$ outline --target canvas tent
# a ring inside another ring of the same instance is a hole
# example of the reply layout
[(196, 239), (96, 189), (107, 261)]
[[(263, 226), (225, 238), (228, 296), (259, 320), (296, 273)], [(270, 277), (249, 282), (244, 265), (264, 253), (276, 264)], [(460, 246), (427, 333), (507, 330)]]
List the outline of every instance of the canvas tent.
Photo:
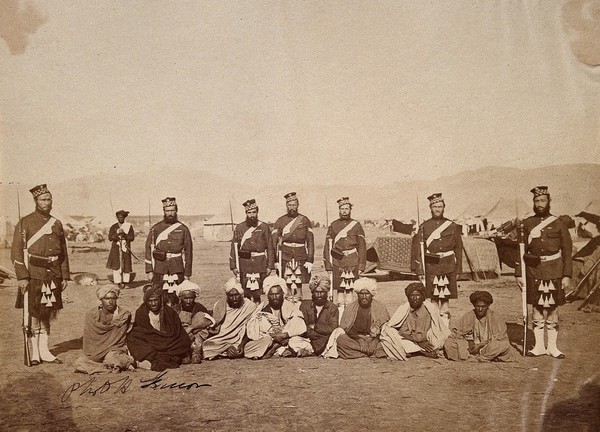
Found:
[(488, 230), (499, 227), (505, 222), (516, 218), (523, 219), (531, 215), (532, 213), (532, 206), (528, 205), (521, 200), (517, 200), (505, 198), (500, 198), (492, 208), (487, 213), (483, 215), (483, 219), (486, 219), (488, 223)]
[[(206, 241), (231, 241), (233, 230), (238, 223), (245, 219), (245, 215), (243, 207), (237, 208), (232, 206), (231, 210), (228, 205), (215, 215), (204, 221), (203, 228), (203, 236)], [(232, 212), (233, 214), (233, 224), (232, 221)]]

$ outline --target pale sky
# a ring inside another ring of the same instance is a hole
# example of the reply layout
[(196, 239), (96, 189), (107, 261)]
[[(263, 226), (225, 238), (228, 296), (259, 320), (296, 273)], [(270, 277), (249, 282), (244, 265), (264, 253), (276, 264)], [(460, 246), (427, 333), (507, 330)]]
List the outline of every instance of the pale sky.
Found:
[(3, 0), (0, 10), (0, 181), (32, 184), (101, 173), (148, 171), (160, 166), (199, 170), (261, 183), (374, 184), (442, 176), (490, 165), (524, 167), (600, 161), (600, 2), (593, 0), (475, 2), (471, 1), (276, 1), (33, 1)]

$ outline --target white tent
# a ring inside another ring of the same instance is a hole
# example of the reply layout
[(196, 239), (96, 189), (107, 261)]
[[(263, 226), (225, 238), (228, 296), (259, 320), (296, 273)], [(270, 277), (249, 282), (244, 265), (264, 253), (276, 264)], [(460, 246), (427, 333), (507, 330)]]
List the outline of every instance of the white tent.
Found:
[(500, 198), (491, 210), (490, 210), (481, 218), (487, 220), (488, 224), (488, 231), (491, 225), (496, 228), (503, 224), (503, 223), (516, 218), (524, 219), (532, 214), (532, 207), (527, 205), (521, 200), (517, 200), (504, 198)]

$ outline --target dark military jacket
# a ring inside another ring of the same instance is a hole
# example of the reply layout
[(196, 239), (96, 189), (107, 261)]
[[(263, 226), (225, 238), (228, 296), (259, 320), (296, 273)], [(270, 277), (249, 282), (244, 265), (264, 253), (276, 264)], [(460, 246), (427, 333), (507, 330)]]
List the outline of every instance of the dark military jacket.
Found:
[(277, 219), (271, 232), (274, 248), (274, 250), (282, 252), (282, 260), (289, 262), (293, 257), (296, 261), (303, 262), (314, 262), (314, 237), (311, 222), (306, 216), (299, 214), (294, 218), (286, 214)]
[[(49, 273), (56, 278), (70, 280), (70, 275), (67, 246), (62, 223), (58, 220), (51, 216), (46, 216), (36, 211), (21, 219), (15, 228), (12, 246), (11, 255), (16, 275), (18, 280), (33, 278), (31, 279), (45, 280)], [(25, 242), (30, 242), (40, 234), (38, 239), (28, 246), (29, 264), (26, 268), (24, 251), (23, 232), (25, 237)]]
[[(557, 254), (561, 255), (555, 259), (546, 260), (542, 260), (536, 265), (526, 265), (527, 269), (527, 276), (540, 280), (551, 280), (572, 276), (572, 241), (568, 229), (563, 221), (559, 218), (544, 226), (538, 234), (535, 228), (552, 215), (543, 217), (537, 216), (532, 216), (523, 221), (525, 237), (526, 237), (526, 254), (543, 257), (549, 257)], [(515, 276), (521, 276), (520, 260), (515, 270)]]
[[(358, 266), (360, 272), (364, 271), (366, 264), (366, 243), (364, 230), (361, 224), (352, 219), (346, 220), (339, 219), (332, 222), (327, 231), (323, 253), (326, 271), (332, 270), (332, 265), (341, 268)], [(330, 243), (332, 243), (334, 250), (348, 253), (339, 259), (330, 255)], [(344, 235), (339, 235), (349, 224), (354, 224)], [(356, 248), (356, 252), (351, 251)]]
[(237, 243), (239, 254), (240, 273), (263, 273), (274, 268), (275, 254), (270, 229), (266, 223), (259, 221), (255, 229), (248, 235), (244, 236), (246, 232), (252, 228), (244, 221), (235, 227), (230, 253), (230, 270), (236, 268), (235, 253), (235, 246)]
[[(432, 218), (423, 222), (419, 228), (418, 232), (413, 238), (411, 252), (412, 269), (418, 275), (424, 274), (422, 264), (420, 248), (420, 239), (422, 238), (425, 243), (425, 251), (426, 273), (432, 275), (444, 275), (453, 272), (462, 273), (462, 231), (460, 225), (443, 218)], [(427, 241), (437, 228), (443, 225), (446, 221), (450, 222), (448, 226), (436, 236), (432, 238), (428, 247)], [(447, 256), (441, 256), (438, 254), (447, 254)]]
[[(145, 249), (145, 269), (147, 273), (152, 271), (159, 274), (171, 274), (182, 273), (189, 278), (192, 273), (193, 251), (193, 247), (191, 235), (187, 226), (180, 222), (168, 223), (163, 220), (152, 227), (147, 239)], [(154, 249), (159, 252), (153, 257), (151, 251), (152, 244), (154, 244)], [(156, 259), (156, 256), (168, 254), (165, 260)], [(167, 235), (161, 233), (169, 229), (172, 229)], [(173, 229), (172, 228), (174, 224), (179, 224)], [(176, 256), (170, 256), (172, 254)]]

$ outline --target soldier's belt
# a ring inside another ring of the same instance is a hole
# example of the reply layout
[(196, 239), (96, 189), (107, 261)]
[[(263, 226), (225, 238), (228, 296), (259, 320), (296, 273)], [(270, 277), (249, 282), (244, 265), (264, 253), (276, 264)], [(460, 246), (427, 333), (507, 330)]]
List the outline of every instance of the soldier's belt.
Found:
[(167, 260), (168, 259), (182, 256), (182, 253), (168, 253), (167, 251), (166, 256)]
[(347, 256), (352, 254), (357, 253), (357, 249), (355, 248), (352, 249), (340, 251), (344, 256)]
[(440, 258), (446, 257), (454, 255), (454, 251), (447, 251), (445, 252), (429, 253), (436, 256)]
[(542, 262), (545, 262), (555, 260), (562, 257), (561, 252), (558, 252), (552, 255), (542, 256), (539, 257)]
[(264, 252), (252, 252), (250, 253), (251, 257), (265, 256), (267, 254)]
[(39, 256), (30, 254), (29, 257), (29, 264), (34, 266), (37, 267), (46, 267), (46, 268), (50, 267), (53, 262), (57, 261), (59, 257), (57, 256), (49, 256), (47, 257), (43, 256)]
[(306, 245), (303, 243), (285, 242), (283, 242), (283, 245), (290, 247), (303, 247)]

